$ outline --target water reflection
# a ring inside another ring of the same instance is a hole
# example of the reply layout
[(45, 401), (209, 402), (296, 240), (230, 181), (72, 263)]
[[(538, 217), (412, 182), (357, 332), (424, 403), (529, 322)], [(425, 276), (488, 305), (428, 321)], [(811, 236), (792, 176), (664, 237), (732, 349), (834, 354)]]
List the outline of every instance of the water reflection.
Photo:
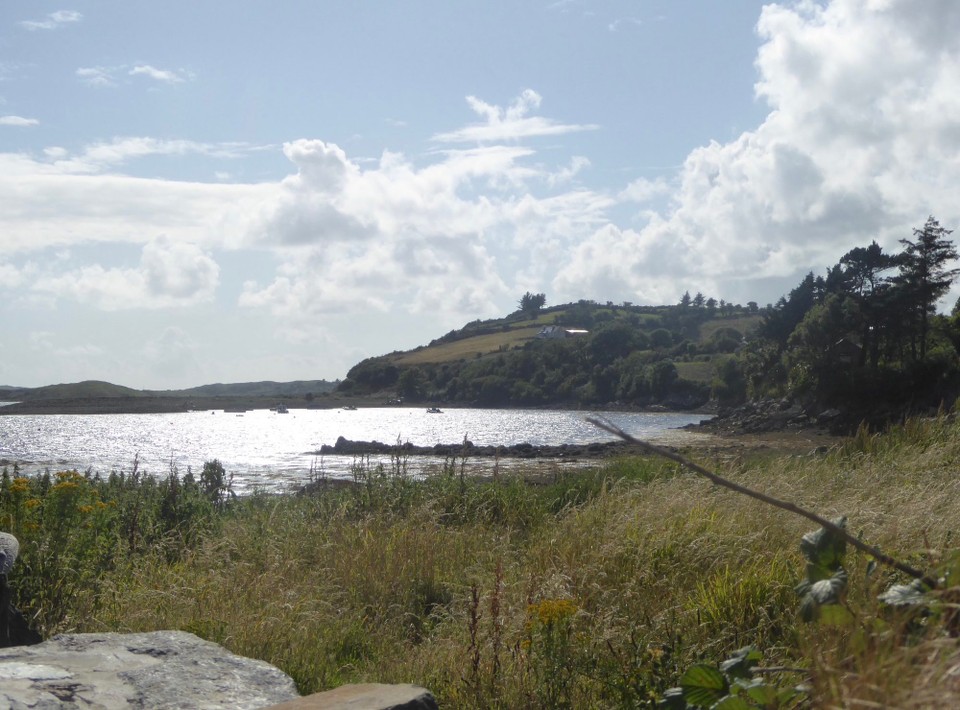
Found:
[[(219, 459), (241, 488), (260, 486), (274, 490), (307, 481), (312, 467), (332, 478), (350, 478), (354, 457), (314, 456), (323, 444), (333, 445), (339, 436), (354, 440), (374, 440), (386, 443), (409, 442), (419, 446), (459, 443), (466, 438), (478, 445), (511, 445), (525, 442), (536, 445), (580, 444), (613, 440), (612, 436), (583, 420), (588, 412), (499, 409), (450, 409), (441, 414), (427, 414), (423, 408), (390, 408), (347, 410), (292, 410), (286, 415), (260, 409), (239, 414), (220, 410), (170, 414), (60, 415), (20, 415), (0, 417), (0, 460), (19, 463), (24, 471), (75, 468), (82, 471), (91, 468), (102, 473), (130, 469), (137, 458), (141, 472), (165, 475), (173, 465), (183, 474), (189, 467), (198, 472), (205, 460)], [(662, 442), (683, 443), (699, 436), (676, 428), (702, 420), (703, 414), (609, 412), (603, 415), (622, 428), (641, 438)], [(442, 461), (417, 458), (407, 464), (419, 468), (441, 465)], [(371, 457), (369, 464), (389, 463), (389, 456)], [(493, 461), (478, 461), (473, 466), (492, 468)]]

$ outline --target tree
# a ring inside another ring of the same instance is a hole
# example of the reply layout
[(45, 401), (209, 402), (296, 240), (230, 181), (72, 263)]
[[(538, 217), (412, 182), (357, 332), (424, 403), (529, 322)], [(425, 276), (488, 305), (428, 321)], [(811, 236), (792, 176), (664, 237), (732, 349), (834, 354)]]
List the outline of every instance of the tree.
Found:
[(590, 350), (594, 361), (599, 364), (606, 365), (621, 357), (625, 357), (636, 348), (635, 337), (638, 332), (622, 321), (616, 321), (601, 328), (590, 338)]
[(858, 304), (862, 321), (860, 332), (862, 350), (859, 365), (864, 365), (869, 357), (871, 366), (875, 368), (879, 363), (880, 343), (883, 332), (883, 325), (888, 315), (889, 298), (887, 297), (891, 282), (882, 273), (897, 266), (897, 257), (883, 253), (882, 248), (874, 241), (866, 248), (858, 247), (851, 250), (842, 257), (838, 265), (843, 267), (843, 282), (846, 290)]
[(911, 339), (911, 348), (915, 357), (922, 361), (926, 358), (930, 316), (934, 313), (937, 301), (946, 294), (960, 269), (948, 269), (947, 264), (957, 259), (958, 254), (952, 242), (946, 238), (953, 232), (940, 226), (939, 222), (930, 216), (922, 229), (913, 229), (915, 241), (905, 239), (899, 240), (906, 250), (899, 256), (900, 273), (893, 281), (900, 290), (907, 310), (907, 319), (916, 337)]
[(697, 292), (692, 301), (692, 305), (697, 308), (702, 308), (705, 302), (705, 298), (702, 292)]
[(692, 302), (692, 299), (689, 293), (689, 291), (685, 291), (679, 302), (680, 307), (685, 310), (689, 308)]
[(521, 298), (519, 302), (519, 307), (522, 312), (530, 314), (535, 313), (545, 306), (546, 300), (545, 294), (542, 293), (534, 294), (528, 291)]

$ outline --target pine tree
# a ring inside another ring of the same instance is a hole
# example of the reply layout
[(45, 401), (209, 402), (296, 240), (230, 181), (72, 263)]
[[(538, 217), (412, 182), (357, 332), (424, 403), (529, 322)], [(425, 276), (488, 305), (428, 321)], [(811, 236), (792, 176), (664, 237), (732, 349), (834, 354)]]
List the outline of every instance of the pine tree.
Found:
[(959, 257), (953, 242), (946, 238), (953, 232), (940, 226), (939, 222), (930, 216), (922, 229), (913, 229), (915, 241), (903, 239), (899, 242), (906, 248), (900, 256), (900, 273), (894, 280), (903, 301), (907, 322), (912, 334), (911, 347), (913, 355), (921, 361), (925, 360), (930, 315), (934, 313), (937, 301), (946, 294), (960, 269), (948, 269), (946, 265)]

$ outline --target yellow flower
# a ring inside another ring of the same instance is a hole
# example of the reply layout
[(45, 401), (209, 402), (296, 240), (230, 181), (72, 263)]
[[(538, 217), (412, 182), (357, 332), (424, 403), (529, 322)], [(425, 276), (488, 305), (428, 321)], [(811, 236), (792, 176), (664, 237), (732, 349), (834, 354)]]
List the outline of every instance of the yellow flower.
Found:
[(22, 493), (29, 490), (29, 479), (24, 477), (15, 477), (11, 483), (10, 489), (12, 493)]
[(41, 504), (40, 500), (36, 498), (32, 498), (25, 501), (24, 505), (29, 509), (35, 508)]
[(547, 599), (530, 606), (530, 615), (538, 620), (540, 624), (546, 626), (568, 620), (577, 612), (578, 608), (576, 604), (571, 600), (567, 599)]

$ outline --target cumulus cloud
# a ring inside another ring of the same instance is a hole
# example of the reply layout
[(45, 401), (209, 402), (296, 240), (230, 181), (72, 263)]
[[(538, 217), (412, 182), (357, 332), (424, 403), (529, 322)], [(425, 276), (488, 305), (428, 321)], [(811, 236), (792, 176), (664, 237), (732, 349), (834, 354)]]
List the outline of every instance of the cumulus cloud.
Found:
[(113, 74), (118, 70), (107, 67), (80, 67), (75, 72), (76, 76), (83, 82), (91, 86), (103, 88), (118, 86)]
[(506, 108), (488, 103), (474, 96), (467, 96), (467, 102), (471, 109), (485, 120), (483, 123), (472, 124), (453, 131), (436, 134), (432, 140), (443, 143), (476, 142), (488, 142), (523, 139), (539, 136), (553, 136), (583, 131), (596, 130), (599, 126), (592, 124), (569, 124), (559, 123), (545, 117), (527, 114), (539, 108), (542, 100), (541, 96), (535, 91), (527, 89)]
[(53, 30), (71, 24), (79, 22), (82, 18), (82, 14), (78, 12), (69, 10), (60, 10), (49, 14), (42, 20), (28, 20), (19, 22), (20, 26), (30, 31), (45, 30)]
[(84, 67), (78, 68), (75, 72), (76, 76), (84, 83), (91, 86), (102, 88), (116, 87), (125, 82), (123, 77), (144, 77), (159, 83), (170, 85), (178, 84), (193, 80), (194, 76), (192, 72), (182, 69), (178, 70), (160, 69), (148, 64), (137, 64), (132, 67), (128, 65)]
[(188, 306), (211, 300), (219, 283), (219, 265), (206, 253), (194, 244), (173, 241), (165, 237), (159, 237), (147, 243), (143, 248), (139, 265), (133, 268), (105, 268), (99, 265), (86, 266), (63, 274), (47, 273), (35, 278), (30, 289), (35, 293), (92, 305), (103, 310), (153, 309)]
[(96, 173), (144, 157), (160, 155), (174, 156), (199, 155), (223, 159), (239, 158), (261, 148), (244, 143), (204, 143), (187, 140), (162, 140), (149, 137), (118, 137), (108, 141), (102, 141), (87, 146), (81, 151), (72, 155), (62, 147), (50, 147), (44, 151), (47, 157), (51, 159), (53, 167), (63, 173)]
[(0, 126), (7, 126), (26, 127), (39, 125), (39, 120), (31, 118), (26, 118), (14, 115), (8, 115), (4, 116), (0, 116)]
[(166, 69), (159, 69), (149, 65), (144, 64), (133, 67), (128, 73), (132, 76), (144, 76), (159, 82), (169, 84), (174, 84), (181, 83), (187, 80), (191, 75), (183, 70), (179, 72)]
[[(624, 294), (662, 293), (667, 301), (704, 279), (730, 292), (749, 279), (792, 276), (811, 269), (820, 271), (850, 248), (876, 239), (889, 248), (932, 213), (948, 226), (960, 219), (954, 192), (960, 173), (960, 5), (947, 0), (925, 3), (921, 9), (909, 0), (835, 0), (829, 3), (770, 4), (764, 7), (757, 29), (763, 42), (757, 57), (757, 94), (771, 109), (761, 126), (727, 143), (712, 142), (689, 153), (673, 186), (670, 208), (647, 216), (647, 223), (635, 236), (625, 235), (620, 249), (607, 228), (597, 230), (557, 276), (557, 288), (604, 281)], [(662, 185), (638, 182), (623, 192), (623, 198), (637, 199), (662, 191)]]

